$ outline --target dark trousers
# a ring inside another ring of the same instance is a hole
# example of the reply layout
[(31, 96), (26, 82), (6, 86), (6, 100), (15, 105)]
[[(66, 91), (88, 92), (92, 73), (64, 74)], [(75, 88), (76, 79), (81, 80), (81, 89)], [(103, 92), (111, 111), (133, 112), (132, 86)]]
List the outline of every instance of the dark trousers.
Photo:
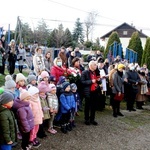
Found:
[(66, 113), (62, 113), (61, 119), (61, 123), (62, 125), (67, 124), (69, 123), (70, 119), (70, 112)]
[(134, 92), (130, 92), (128, 96), (126, 98), (127, 106), (127, 110), (131, 110), (135, 107), (134, 106), (136, 95), (138, 93)]
[(23, 65), (19, 65), (18, 68), (20, 73), (22, 73), (23, 67)]
[(9, 61), (9, 71), (10, 75), (14, 74), (15, 68), (15, 62), (11, 61)]
[(23, 150), (26, 150), (28, 146), (30, 137), (30, 132), (26, 132), (28, 133), (21, 132), (22, 137), (22, 141), (21, 146)]
[(4, 74), (5, 68), (5, 61), (6, 61), (3, 57), (2, 59), (2, 66), (0, 66), (0, 73), (3, 74)]
[(46, 134), (44, 128), (44, 121), (43, 123), (39, 125), (39, 129), (37, 135), (40, 139), (41, 138), (45, 137)]
[(86, 121), (90, 121), (88, 120), (93, 121), (95, 120), (95, 114), (97, 102), (97, 98), (98, 98), (97, 92), (91, 92), (90, 95), (90, 97), (85, 97), (85, 101), (84, 116)]
[(112, 102), (113, 114), (116, 115), (118, 115), (116, 114), (120, 112), (120, 101), (116, 100), (114, 100), (115, 94), (112, 93), (111, 97), (112, 95)]

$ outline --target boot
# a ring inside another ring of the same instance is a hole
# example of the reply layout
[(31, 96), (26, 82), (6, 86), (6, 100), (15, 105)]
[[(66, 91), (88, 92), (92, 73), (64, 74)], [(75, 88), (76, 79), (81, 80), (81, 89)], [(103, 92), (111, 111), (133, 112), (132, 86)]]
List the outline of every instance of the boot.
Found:
[(71, 123), (73, 128), (76, 127), (74, 119)]
[(65, 135), (67, 133), (66, 124), (62, 125), (61, 126), (61, 130)]
[(67, 130), (70, 131), (72, 130), (72, 126), (71, 122), (67, 124), (66, 127)]

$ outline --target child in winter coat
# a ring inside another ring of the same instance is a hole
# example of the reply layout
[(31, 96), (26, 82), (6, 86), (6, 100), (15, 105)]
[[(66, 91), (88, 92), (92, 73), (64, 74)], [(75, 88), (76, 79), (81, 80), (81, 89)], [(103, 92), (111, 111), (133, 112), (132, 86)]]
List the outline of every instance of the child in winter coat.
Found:
[(74, 96), (75, 100), (76, 107), (75, 105), (75, 110), (76, 111), (72, 112), (70, 120), (70, 122), (73, 128), (74, 126), (75, 128), (75, 123), (74, 122), (75, 118), (75, 114), (77, 116), (79, 116), (77, 112), (78, 112), (80, 101), (80, 97), (77, 91), (77, 87), (75, 83), (73, 83), (69, 86), (71, 86), (71, 90)]
[(71, 91), (70, 87), (70, 83), (68, 82), (64, 82), (62, 85), (62, 86), (64, 90), (64, 94), (63, 92), (60, 96), (61, 114), (62, 112), (61, 123), (62, 121), (61, 126), (61, 130), (63, 133), (67, 133), (67, 131), (71, 131), (70, 124), (70, 119), (71, 113), (75, 111), (75, 101), (74, 96)]
[(14, 115), (12, 111), (9, 109), (11, 108), (13, 104), (13, 100), (14, 98), (12, 94), (8, 92), (3, 92), (0, 96), (0, 133), (1, 131), (0, 140), (0, 150), (10, 150), (12, 149), (12, 145), (15, 141), (16, 143), (16, 127)]
[(29, 101), (31, 97), (31, 96), (28, 91), (27, 91), (24, 89), (20, 88), (20, 98), (15, 100), (14, 103), (13, 107), (16, 113), (18, 125), (20, 131), (22, 136), (22, 141), (21, 146), (23, 150), (28, 150), (30, 148), (29, 141), (30, 137), (30, 133), (34, 126), (34, 120), (32, 111), (29, 105), (30, 105)]
[(11, 94), (14, 96), (13, 101), (15, 97), (15, 93), (16, 83), (15, 82), (10, 75), (7, 75), (5, 78), (5, 87), (4, 87), (6, 92), (12, 93)]
[(57, 133), (57, 131), (53, 128), (53, 124), (54, 118), (58, 111), (58, 99), (56, 93), (56, 86), (54, 84), (50, 84), (49, 87), (50, 89), (48, 93), (47, 91), (47, 97), (48, 105), (50, 109), (50, 120), (48, 132), (52, 133), (53, 134)]
[(34, 128), (31, 130), (30, 135), (30, 141), (31, 145), (34, 145), (32, 146), (37, 148), (41, 145), (37, 139), (37, 133), (39, 129), (39, 125), (43, 123), (43, 114), (41, 105), (39, 97), (39, 89), (34, 86), (31, 86), (28, 90), (29, 94), (30, 92), (31, 97), (30, 101), (29, 99), (31, 109), (33, 113), (34, 119)]
[(49, 90), (49, 86), (47, 86), (47, 84), (43, 81), (38, 84), (39, 94), (41, 104), (44, 117), (43, 120), (43, 124), (40, 124), (38, 134), (37, 134), (39, 138), (43, 138), (47, 136), (45, 133), (44, 129), (44, 125), (45, 121), (50, 119), (50, 109), (47, 102), (46, 98), (46, 94)]
[(37, 88), (37, 83), (36, 76), (32, 74), (33, 75), (28, 75), (27, 80), (28, 86), (27, 84), (27, 89), (28, 89), (32, 86), (36, 86)]
[(15, 79), (16, 83), (15, 94), (15, 99), (19, 98), (20, 94), (20, 90), (19, 89), (20, 87), (24, 89), (26, 89), (26, 78), (22, 73), (18, 73), (17, 75), (16, 73), (16, 81)]

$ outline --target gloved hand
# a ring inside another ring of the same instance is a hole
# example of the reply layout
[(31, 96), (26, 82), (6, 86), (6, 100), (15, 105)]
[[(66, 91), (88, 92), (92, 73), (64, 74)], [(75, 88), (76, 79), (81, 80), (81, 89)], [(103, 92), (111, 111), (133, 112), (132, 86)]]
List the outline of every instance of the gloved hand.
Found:
[(26, 59), (23, 59), (23, 61), (26, 61)]
[(42, 108), (45, 113), (47, 111), (50, 110), (50, 108), (46, 106)]

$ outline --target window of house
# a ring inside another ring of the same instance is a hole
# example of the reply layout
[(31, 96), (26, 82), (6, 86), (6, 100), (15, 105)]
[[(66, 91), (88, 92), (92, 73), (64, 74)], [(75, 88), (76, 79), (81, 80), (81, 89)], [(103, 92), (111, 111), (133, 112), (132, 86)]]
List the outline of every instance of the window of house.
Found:
[(129, 33), (127, 31), (123, 31), (123, 35), (127, 35)]

